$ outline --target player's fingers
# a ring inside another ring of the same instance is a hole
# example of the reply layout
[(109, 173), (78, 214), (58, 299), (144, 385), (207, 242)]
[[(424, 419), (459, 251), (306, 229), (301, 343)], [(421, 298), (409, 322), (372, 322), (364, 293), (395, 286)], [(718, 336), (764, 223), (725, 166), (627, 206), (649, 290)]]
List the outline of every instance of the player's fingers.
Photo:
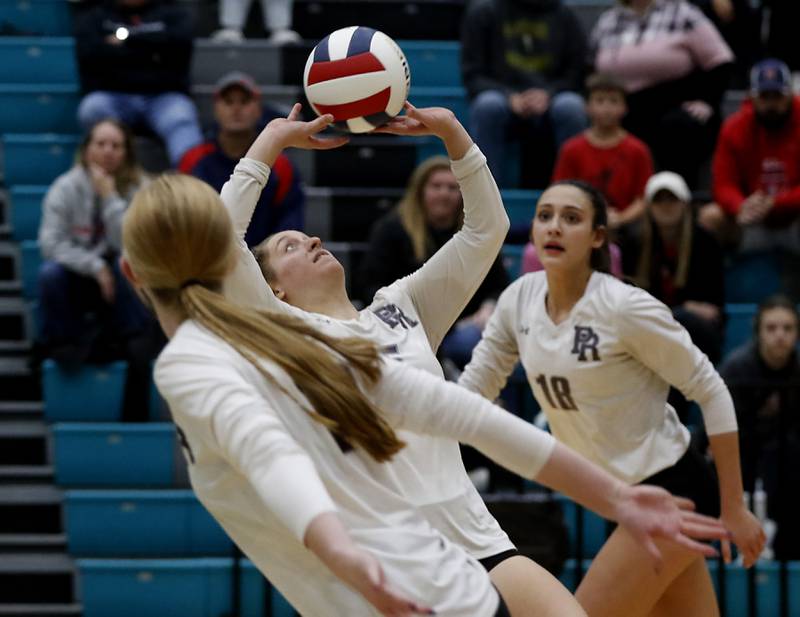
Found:
[(695, 512), (683, 511), (681, 514), (681, 522), (703, 524), (718, 527), (722, 529), (726, 529), (724, 525), (720, 519), (699, 513)]
[(297, 120), (300, 114), (302, 107), (301, 103), (295, 103), (287, 116), (287, 120), (293, 121)]
[(653, 566), (656, 573), (660, 572), (663, 565), (663, 559), (660, 551), (650, 535), (645, 535), (642, 540), (642, 542), (646, 551), (653, 561)]
[(676, 543), (693, 552), (699, 553), (707, 557), (718, 557), (718, 552), (712, 545), (697, 541), (688, 536), (689, 534), (677, 534), (671, 538)]
[(309, 122), (307, 126), (307, 129), (310, 134), (318, 133), (328, 127), (334, 120), (334, 116), (331, 114), (324, 114)]
[(673, 496), (673, 500), (680, 510), (684, 510), (695, 511), (695, 506), (694, 502), (690, 499), (683, 497)]
[(731, 545), (729, 540), (723, 540), (721, 544), (723, 559), (724, 563), (730, 564), (732, 560), (731, 551)]
[(711, 539), (722, 540), (729, 540), (729, 534), (725, 528), (718, 525), (708, 525), (704, 523), (688, 522), (684, 522), (681, 526), (681, 533), (692, 538), (713, 540)]
[(337, 148), (349, 143), (349, 137), (345, 136), (340, 136), (321, 138), (311, 136), (313, 137), (309, 137), (309, 143), (313, 149), (326, 150)]

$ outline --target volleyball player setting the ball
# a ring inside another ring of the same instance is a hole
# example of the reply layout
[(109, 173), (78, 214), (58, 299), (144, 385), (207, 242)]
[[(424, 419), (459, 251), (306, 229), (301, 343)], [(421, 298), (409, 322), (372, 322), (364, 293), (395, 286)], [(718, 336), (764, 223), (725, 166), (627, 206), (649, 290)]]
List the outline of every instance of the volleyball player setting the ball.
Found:
[[(277, 156), (287, 146), (304, 146), (309, 124), (297, 121), (299, 106), (286, 119), (276, 120), (262, 132), (220, 193), (232, 217), (239, 242), (237, 267), (225, 282), (225, 296), (240, 305), (286, 311), (335, 336), (359, 336), (371, 340), (400, 360), (443, 379), (442, 369), (435, 355), (438, 346), (486, 275), (502, 246), (509, 224), (500, 195), (483, 156), (451, 111), (442, 108), (418, 109), (408, 105), (406, 117), (395, 119), (384, 131), (408, 135), (437, 135), (444, 143), (463, 196), (464, 220), (462, 227), (420, 270), (378, 291), (369, 306), (358, 312), (347, 297), (343, 266), (324, 249), (318, 238), (311, 238), (299, 231), (282, 231), (270, 237), (251, 253), (243, 239), (256, 202)], [(489, 511), (465, 471), (456, 439), (403, 434), (407, 446), (393, 461), (405, 496), (419, 508), (437, 530), (481, 561), (515, 614), (547, 597), (538, 591), (549, 586), (563, 590), (563, 586), (544, 569), (520, 555)]]
[[(762, 528), (743, 503), (736, 420), (730, 393), (708, 359), (693, 344), (687, 332), (673, 318), (669, 309), (644, 291), (624, 283), (607, 274), (606, 204), (600, 193), (582, 182), (568, 181), (553, 184), (540, 197), (530, 233), (545, 270), (521, 277), (506, 289), (458, 383), (491, 399), (496, 397), (519, 359), (555, 437), (629, 484), (655, 484), (694, 500), (700, 513), (719, 515), (743, 555), (747, 568), (757, 559), (766, 541)], [(646, 556), (623, 529), (616, 529), (594, 560), (575, 595), (590, 617), (649, 616), (713, 617), (719, 613), (710, 577), (703, 558), (674, 545), (662, 547), (666, 562), (658, 574), (645, 565)], [(670, 383), (701, 406), (720, 483), (700, 453), (689, 447), (690, 435), (666, 401)], [(730, 561), (730, 544), (722, 543), (726, 561)]]
[[(455, 617), (508, 617), (508, 611), (479, 562), (435, 530), (403, 496), (395, 467), (385, 464), (405, 446), (395, 429), (452, 437), (470, 443), (514, 471), (560, 490), (623, 526), (658, 559), (655, 538), (663, 537), (707, 555), (715, 551), (687, 537), (720, 537), (726, 533), (716, 520), (680, 509), (671, 494), (657, 487), (629, 487), (539, 430), (464, 389), (392, 358), (382, 358), (376, 345), (363, 339), (329, 337), (289, 314), (246, 310), (228, 302), (221, 293), (223, 280), (236, 265), (237, 251), (231, 220), (218, 195), (205, 183), (187, 176), (163, 176), (138, 193), (124, 219), (122, 271), (153, 309), (170, 340), (155, 365), (156, 384), (170, 406), (189, 465), (189, 478), (199, 499), (252, 561), (305, 617), (384, 615), (401, 616), (430, 612)], [(584, 615), (575, 599), (565, 593), (556, 615)], [(406, 597), (419, 598), (424, 604), (407, 601)]]

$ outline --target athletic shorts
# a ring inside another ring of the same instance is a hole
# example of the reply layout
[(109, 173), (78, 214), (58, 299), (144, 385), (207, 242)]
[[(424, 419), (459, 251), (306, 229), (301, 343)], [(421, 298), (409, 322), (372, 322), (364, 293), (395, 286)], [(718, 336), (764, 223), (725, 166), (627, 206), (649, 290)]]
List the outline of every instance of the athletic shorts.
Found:
[(511, 549), (494, 555), (478, 560), (488, 573), (495, 567), (507, 559), (519, 555), (518, 549)]
[(720, 514), (719, 487), (715, 471), (712, 465), (701, 453), (696, 447), (691, 444), (681, 459), (672, 466), (661, 471), (643, 480), (640, 484), (660, 486), (677, 496), (686, 497), (693, 501), (697, 512), (717, 518)]

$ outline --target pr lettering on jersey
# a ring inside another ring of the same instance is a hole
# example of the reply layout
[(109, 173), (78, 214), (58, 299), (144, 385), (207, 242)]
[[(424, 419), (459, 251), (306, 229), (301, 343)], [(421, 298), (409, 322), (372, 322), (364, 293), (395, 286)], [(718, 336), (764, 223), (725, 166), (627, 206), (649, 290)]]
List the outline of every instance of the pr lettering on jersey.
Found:
[(374, 312), (376, 316), (393, 329), (400, 324), (405, 329), (409, 329), (418, 325), (418, 322), (405, 315), (401, 309), (394, 304), (390, 304), (377, 308)]
[(600, 361), (600, 356), (597, 348), (599, 341), (599, 337), (591, 327), (579, 326), (575, 326), (575, 335), (573, 347), (571, 351), (572, 354), (578, 354), (578, 361), (584, 362), (587, 361), (587, 352), (591, 351), (592, 361)]

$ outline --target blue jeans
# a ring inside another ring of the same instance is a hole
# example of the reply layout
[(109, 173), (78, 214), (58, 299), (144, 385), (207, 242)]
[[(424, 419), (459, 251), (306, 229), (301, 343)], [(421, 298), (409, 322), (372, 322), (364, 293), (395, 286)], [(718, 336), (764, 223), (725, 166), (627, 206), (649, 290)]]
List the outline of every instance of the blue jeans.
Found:
[(144, 125), (158, 135), (165, 143), (171, 164), (177, 166), (185, 152), (203, 141), (196, 108), (191, 99), (183, 93), (171, 92), (158, 95), (143, 95), (101, 91), (88, 93), (81, 101), (78, 110), (78, 119), (82, 127), (87, 131), (97, 121), (107, 118), (115, 118), (130, 126)]
[(556, 94), (552, 97), (549, 108), (545, 114), (528, 118), (521, 118), (512, 113), (507, 93), (497, 90), (487, 90), (482, 92), (470, 103), (470, 131), (475, 141), (487, 158), (488, 165), (499, 186), (507, 186), (509, 175), (506, 171), (509, 142), (521, 133), (520, 129), (539, 131), (550, 130), (557, 150), (568, 139), (588, 127), (584, 101), (577, 93), (567, 91)]
[(126, 338), (144, 329), (152, 318), (121, 274), (117, 265), (112, 266), (115, 279), (115, 300), (109, 305), (101, 296), (99, 286), (93, 277), (80, 275), (53, 261), (45, 261), (40, 268), (39, 275), (41, 314), (41, 334), (45, 344), (55, 346), (69, 344), (92, 344), (87, 338), (88, 333), (102, 323), (106, 323), (122, 338)]

